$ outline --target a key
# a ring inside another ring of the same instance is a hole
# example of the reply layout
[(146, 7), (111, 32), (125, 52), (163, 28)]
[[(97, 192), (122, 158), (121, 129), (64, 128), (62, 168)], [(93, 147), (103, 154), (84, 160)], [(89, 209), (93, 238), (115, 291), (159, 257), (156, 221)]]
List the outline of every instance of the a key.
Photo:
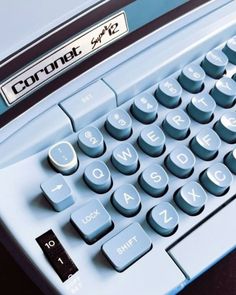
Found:
[(144, 170), (141, 175), (139, 180), (140, 184), (144, 191), (145, 191), (149, 194), (154, 197), (159, 197), (163, 195), (167, 190), (168, 186), (169, 178), (165, 170), (158, 164), (153, 164)]
[(230, 78), (225, 76), (216, 82), (216, 83), (214, 87), (211, 91), (211, 95), (219, 106), (226, 108), (227, 108), (231, 107), (234, 103), (236, 96), (236, 82)]
[(209, 168), (201, 175), (200, 179), (202, 184), (204, 188), (214, 195), (219, 196), (223, 195), (228, 189), (232, 183), (233, 179), (232, 175), (230, 171), (225, 165), (221, 163), (218, 163), (213, 165)]
[(155, 124), (154, 124), (144, 128), (141, 132), (139, 137), (138, 140), (139, 145), (143, 151), (147, 154), (151, 156), (156, 157), (162, 154), (164, 150), (165, 146), (165, 143), (166, 139), (164, 134), (160, 127), (159, 127)]
[(201, 212), (204, 207), (207, 200), (207, 195), (205, 191), (200, 184), (194, 181), (192, 181), (187, 183), (179, 190), (175, 196), (175, 201), (178, 206), (185, 212), (190, 215), (194, 215), (199, 213), (200, 212)]
[(139, 163), (138, 159), (138, 155), (134, 147), (129, 143), (123, 143), (119, 145), (113, 150), (112, 157), (112, 162), (113, 164), (121, 173), (126, 174), (132, 174), (136, 172), (138, 168)]
[(111, 187), (112, 183), (111, 175), (109, 170), (105, 163), (101, 161), (94, 161), (88, 165), (85, 169), (84, 174), (84, 179), (85, 181), (92, 190), (98, 193), (104, 193), (108, 191)]
[(116, 270), (120, 272), (124, 271), (128, 267), (135, 262), (145, 254), (152, 248), (152, 244), (150, 239), (146, 233), (138, 223), (134, 223), (129, 226), (116, 235), (108, 241), (102, 246), (102, 250), (104, 254), (108, 259)]
[(56, 211), (61, 211), (72, 205), (74, 201), (70, 187), (69, 187), (64, 178), (61, 174), (56, 174), (41, 184), (41, 188), (46, 198)]
[(210, 160), (214, 158), (217, 154), (219, 150), (221, 145), (221, 141), (219, 137), (215, 131), (208, 127), (205, 127), (194, 137), (190, 144), (191, 148), (192, 151), (199, 157), (204, 160)]
[(227, 64), (228, 64), (228, 58), (224, 52), (223, 53), (221, 49), (213, 49), (213, 50), (207, 53), (202, 63), (202, 66), (206, 73), (211, 77), (216, 79), (222, 77), (225, 72)]
[(187, 137), (189, 132), (189, 127), (190, 129), (191, 122), (188, 116), (183, 110), (179, 109), (178, 110), (174, 110), (169, 112), (163, 122), (163, 127), (166, 133), (172, 137), (176, 139), (180, 139), (181, 140)]
[(139, 193), (135, 187), (133, 185), (129, 184), (125, 184), (121, 186), (113, 193), (112, 198), (112, 203), (117, 210), (123, 215), (127, 217), (130, 217), (135, 215), (140, 211), (141, 207), (141, 199)]
[(185, 178), (190, 176), (194, 168), (196, 160), (194, 155), (193, 154), (188, 148), (183, 145), (181, 145), (174, 149), (168, 156), (166, 160), (166, 165), (169, 171), (176, 176), (180, 178)]
[(155, 100), (154, 96), (148, 93), (144, 93), (136, 97), (132, 106), (132, 112), (135, 118), (141, 122), (144, 123), (148, 124), (153, 122), (156, 119), (157, 115), (158, 104), (156, 98)]
[(62, 141), (57, 143), (50, 148), (48, 154), (49, 161), (56, 171), (66, 175), (74, 173), (77, 170), (78, 166), (78, 160), (77, 156), (73, 147), (70, 143), (66, 141)]
[(201, 91), (203, 89), (205, 77), (206, 75), (203, 69), (197, 64), (191, 64), (186, 66), (185, 66), (181, 73), (179, 77), (179, 81), (182, 87), (186, 90), (192, 93), (197, 93)]
[(216, 124), (215, 127), (215, 129), (218, 134), (222, 139), (228, 143), (236, 143), (236, 112), (230, 111), (228, 111), (228, 112), (224, 114)]
[(155, 95), (157, 99), (160, 103), (166, 107), (171, 108), (173, 108), (179, 105), (181, 101), (182, 89), (178, 81), (172, 78), (168, 78), (160, 83), (157, 90), (156, 91)]
[(96, 199), (92, 199), (84, 205), (79, 207), (76, 211), (71, 214), (71, 222), (79, 232), (85, 241), (90, 244), (95, 242), (102, 237), (107, 233), (113, 228), (113, 223), (111, 217), (100, 201)]
[(147, 215), (147, 219), (152, 228), (158, 233), (163, 236), (168, 236), (172, 234), (176, 231), (179, 221), (179, 217), (177, 212), (176, 210), (170, 203), (166, 202), (161, 202), (153, 208), (151, 210)]
[(103, 154), (105, 148), (104, 141), (103, 137), (100, 131), (96, 127), (90, 126), (89, 127), (85, 127), (79, 134), (78, 139), (78, 144), (81, 150), (86, 154), (91, 157), (98, 157)]
[(108, 132), (109, 132), (111, 136), (119, 140), (124, 140), (128, 138), (131, 134), (132, 130), (132, 122), (130, 117), (128, 113), (124, 110), (120, 108), (117, 108), (109, 113), (109, 114), (106, 121), (106, 128)]
[(207, 123), (212, 119), (216, 106), (216, 104), (214, 100), (207, 92), (204, 92), (194, 96), (193, 97), (187, 108), (189, 115), (195, 120), (200, 123)]

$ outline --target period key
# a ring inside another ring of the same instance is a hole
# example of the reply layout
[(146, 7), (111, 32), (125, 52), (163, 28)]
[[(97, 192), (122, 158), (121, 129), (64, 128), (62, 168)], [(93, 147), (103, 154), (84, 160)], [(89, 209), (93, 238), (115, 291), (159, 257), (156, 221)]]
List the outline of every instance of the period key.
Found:
[(68, 279), (74, 274), (78, 271), (78, 269), (58, 239), (55, 234), (52, 230), (50, 230), (45, 233), (37, 238), (36, 239), (36, 240), (40, 247), (43, 251), (48, 260), (62, 281), (63, 282), (64, 282)]

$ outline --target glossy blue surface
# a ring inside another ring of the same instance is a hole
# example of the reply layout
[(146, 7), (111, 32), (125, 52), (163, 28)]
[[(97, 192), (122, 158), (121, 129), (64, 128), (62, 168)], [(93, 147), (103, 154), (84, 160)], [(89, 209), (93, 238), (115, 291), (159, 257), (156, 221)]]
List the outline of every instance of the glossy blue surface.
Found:
[(158, 233), (163, 236), (167, 236), (173, 234), (176, 229), (178, 225), (179, 221), (179, 217), (177, 212), (176, 210), (170, 203), (166, 202), (162, 202), (150, 210), (148, 217), (148, 221), (154, 230)]
[(203, 127), (201, 131), (195, 136), (191, 143), (191, 150), (199, 157), (204, 160), (210, 160), (215, 156), (216, 156), (219, 150), (221, 145), (221, 141), (219, 137), (215, 131), (210, 128), (206, 127), (205, 128)]
[(100, 238), (112, 228), (112, 222), (111, 217), (104, 207), (100, 201), (94, 199), (89, 201), (71, 214), (71, 221), (76, 228), (78, 229), (82, 237), (84, 238), (86, 242), (91, 243), (95, 242), (96, 240)]
[(129, 143), (121, 143), (113, 150), (112, 157), (112, 162), (113, 164), (121, 173), (126, 174), (132, 174), (136, 172), (138, 168), (139, 163), (138, 160), (138, 154), (134, 147)]
[(138, 223), (133, 223), (104, 244), (102, 248), (104, 253), (112, 263), (116, 270), (123, 271), (138, 259), (148, 252), (151, 248), (152, 244), (150, 239), (142, 228)]
[(47, 180), (41, 184), (41, 188), (46, 198), (56, 211), (61, 211), (72, 205), (74, 201), (71, 190), (69, 186), (66, 182), (64, 178), (61, 174), (55, 174), (55, 175)]
[(125, 184), (121, 186), (113, 193), (112, 198), (112, 202), (115, 208), (123, 215), (128, 217), (136, 215), (140, 210), (141, 208), (141, 200), (140, 195), (136, 188), (133, 185), (129, 184)]
[(104, 151), (105, 147), (104, 145), (104, 141), (102, 133), (100, 132), (98, 128), (92, 126), (88, 126), (81, 130), (78, 137), (78, 144), (82, 151), (86, 154), (91, 157), (97, 157), (101, 155)]
[(216, 83), (214, 87), (211, 92), (211, 95), (215, 100), (218, 105), (222, 107), (226, 107), (227, 108), (232, 106), (235, 100), (236, 96), (236, 82), (228, 77), (225, 76), (216, 82)]
[(103, 162), (97, 160), (92, 162), (86, 167), (86, 168), (84, 172), (84, 179), (85, 181), (91, 189), (98, 193), (102, 193), (107, 192), (110, 188), (112, 183), (111, 176), (110, 172), (106, 164)]
[(156, 91), (155, 95), (158, 101), (165, 106), (169, 108), (173, 108), (179, 105), (180, 101), (181, 101), (182, 89), (180, 85), (177, 80), (172, 78), (169, 78), (163, 81), (158, 85), (158, 89)]
[(207, 195), (205, 191), (200, 184), (194, 181), (193, 181), (186, 183), (178, 192), (175, 197), (175, 201), (180, 208), (185, 212), (190, 215), (194, 215), (198, 213), (202, 210), (204, 206), (207, 201)]
[(150, 93), (145, 93), (145, 94), (138, 96), (134, 99), (134, 102), (132, 106), (132, 114), (133, 112), (135, 118), (141, 122), (146, 123), (152, 123), (156, 118), (157, 114), (158, 104), (156, 100), (153, 95), (149, 94)]

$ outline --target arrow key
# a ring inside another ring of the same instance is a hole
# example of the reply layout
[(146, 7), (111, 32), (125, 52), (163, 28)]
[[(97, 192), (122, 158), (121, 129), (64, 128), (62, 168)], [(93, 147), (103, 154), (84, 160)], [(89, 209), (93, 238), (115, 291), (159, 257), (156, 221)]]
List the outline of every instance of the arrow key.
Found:
[(41, 184), (41, 188), (46, 198), (55, 210), (59, 212), (65, 209), (70, 206), (74, 203), (74, 199), (73, 199), (70, 187), (69, 187), (64, 178), (61, 174), (57, 174), (52, 177), (46, 181)]

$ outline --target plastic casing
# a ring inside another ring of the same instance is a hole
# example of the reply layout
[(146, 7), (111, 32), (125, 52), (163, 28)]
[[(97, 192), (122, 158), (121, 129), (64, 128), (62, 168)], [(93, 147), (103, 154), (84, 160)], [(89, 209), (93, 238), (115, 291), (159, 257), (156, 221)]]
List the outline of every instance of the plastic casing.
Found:
[[(171, 186), (167, 194), (161, 199), (152, 198), (142, 191), (141, 195), (143, 204), (141, 213), (132, 218), (125, 218), (115, 211), (110, 202), (111, 193), (125, 181), (136, 184), (138, 176), (142, 170), (155, 161), (140, 151), (140, 159), (143, 165), (137, 173), (131, 176), (122, 176), (108, 163), (115, 184), (110, 192), (101, 196), (97, 195), (86, 187), (82, 179), (82, 171), (91, 160), (76, 147), (77, 133), (67, 138), (75, 147), (81, 163), (78, 172), (65, 178), (71, 187), (76, 201), (74, 205), (60, 213), (54, 212), (50, 206), (43, 197), (40, 188), (40, 184), (55, 173), (47, 163), (47, 149), (0, 170), (1, 188), (1, 195), (0, 214), (2, 229), (2, 238), (10, 252), (18, 261), (22, 267), (45, 293), (92, 295), (117, 295), (122, 293), (155, 295), (159, 294), (176, 293), (194, 278), (187, 279), (166, 251), (175, 241), (235, 194), (236, 184), (235, 180), (229, 192), (221, 198), (217, 198), (208, 194), (209, 200), (203, 213), (198, 216), (190, 217), (178, 210), (180, 217), (179, 230), (172, 236), (164, 238), (156, 234), (146, 223), (146, 212), (160, 201), (167, 200), (173, 203), (173, 193), (184, 184), (185, 180), (171, 176), (170, 180)], [(180, 69), (186, 64), (203, 56), (207, 51), (224, 42), (236, 33), (236, 1), (221, 1), (216, 0), (195, 10), (165, 26), (142, 39), (77, 78), (46, 98), (38, 104), (0, 130), (0, 141), (3, 145), (5, 139), (32, 119), (47, 109), (65, 99), (94, 81), (108, 77), (111, 71), (117, 71), (121, 75), (125, 60), (131, 68), (139, 64), (143, 64), (144, 70), (154, 65), (155, 71), (151, 71), (144, 80), (125, 94), (129, 99), (122, 107), (128, 110), (135, 95), (143, 91), (148, 91), (152, 93), (156, 89), (158, 82), (169, 75), (178, 76)], [(141, 259), (124, 272), (118, 273), (111, 267), (100, 251), (102, 244), (128, 225), (134, 221), (139, 221), (153, 241), (153, 249)], [(81, 204), (94, 197), (99, 198), (111, 214), (115, 225), (115, 229), (92, 246), (87, 245), (80, 237), (69, 221), (71, 213)], [(64, 284), (45, 258), (35, 239), (49, 229), (53, 230), (80, 270)], [(107, 153), (100, 159), (108, 159), (113, 149), (117, 143), (106, 132), (103, 127), (106, 115), (91, 124), (102, 129), (107, 146)], [(134, 119), (132, 128), (136, 131), (128, 141), (134, 143), (143, 126)], [(156, 161), (162, 163), (166, 154), (177, 144), (173, 139), (167, 138), (168, 151)], [(223, 157), (230, 149), (229, 145), (223, 144), (216, 161), (221, 161)], [(197, 179), (197, 175), (210, 164), (202, 161), (198, 166), (200, 170), (194, 172), (190, 179)], [(158, 124), (162, 121), (167, 112), (160, 106), (159, 111)], [(193, 136), (197, 131), (197, 123), (192, 123)], [(222, 114), (222, 110), (216, 109), (217, 118)], [(63, 0), (56, 3), (63, 10)], [(206, 85), (212, 85), (210, 78)], [(184, 93), (183, 98), (188, 95)], [(50, 25), (44, 28), (49, 29)]]

